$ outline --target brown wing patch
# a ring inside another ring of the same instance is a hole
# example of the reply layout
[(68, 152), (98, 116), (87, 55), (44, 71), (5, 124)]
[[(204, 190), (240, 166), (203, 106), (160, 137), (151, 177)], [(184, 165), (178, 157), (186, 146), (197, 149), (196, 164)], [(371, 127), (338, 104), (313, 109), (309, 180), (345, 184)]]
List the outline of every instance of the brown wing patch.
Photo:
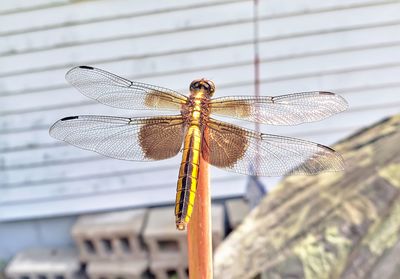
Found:
[(183, 121), (175, 119), (171, 120), (166, 119), (166, 122), (151, 123), (145, 124), (140, 128), (139, 137), (139, 142), (142, 148), (142, 150), (146, 158), (154, 160), (160, 160), (169, 158), (175, 156), (180, 150), (182, 145), (184, 132)]
[(215, 166), (226, 170), (248, 175), (267, 176), (278, 176), (286, 174), (314, 174), (325, 171), (335, 171), (342, 170), (344, 166), (343, 160), (339, 153), (328, 147), (315, 143), (294, 138), (265, 134), (249, 130), (227, 123), (210, 118), (206, 123), (208, 130), (208, 139), (204, 137), (202, 152), (203, 157), (206, 161)]
[(152, 108), (156, 108), (175, 109), (180, 109), (180, 107), (179, 103), (183, 103), (182, 99), (172, 97), (155, 90), (153, 90), (147, 94), (144, 101), (144, 105), (147, 107)]
[(225, 101), (220, 104), (220, 103), (216, 102), (211, 104), (212, 112), (213, 113), (231, 117), (236, 118), (248, 118), (252, 113), (252, 109), (251, 104), (245, 101), (236, 100), (234, 101)]
[(211, 120), (208, 124), (208, 128), (205, 134), (204, 140), (205, 142), (202, 154), (204, 159), (212, 165), (223, 168), (228, 168), (233, 167), (234, 164), (244, 156), (248, 145), (248, 140), (246, 137), (245, 131), (233, 125), (223, 123), (216, 120)]

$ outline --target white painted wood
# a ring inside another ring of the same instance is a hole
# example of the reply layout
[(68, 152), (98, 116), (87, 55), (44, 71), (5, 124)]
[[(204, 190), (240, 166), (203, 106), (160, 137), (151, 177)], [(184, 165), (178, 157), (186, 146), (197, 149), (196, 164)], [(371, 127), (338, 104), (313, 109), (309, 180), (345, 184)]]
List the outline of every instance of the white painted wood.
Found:
[[(250, 63), (252, 56), (252, 49), (250, 45), (241, 45), (239, 46), (230, 47), (186, 53), (180, 53), (172, 55), (161, 56), (156, 59), (150, 57), (138, 60), (123, 60), (117, 62), (93, 65), (109, 71), (132, 80), (157, 83), (161, 76), (179, 75), (185, 73), (195, 72), (192, 74), (195, 75), (203, 69), (221, 68), (225, 65), (245, 63)], [(8, 96), (19, 95), (23, 96), (27, 94), (12, 94), (24, 90), (22, 93), (36, 92), (44, 88), (72, 88), (64, 79), (65, 74), (69, 68), (64, 69), (40, 72), (24, 75), (24, 83), (17, 83), (22, 78), (18, 76), (3, 77), (0, 83), (2, 87), (9, 92), (2, 94)], [(175, 87), (172, 89), (184, 89), (187, 91), (187, 85), (167, 83), (164, 86)]]
[[(20, 32), (28, 29), (40, 29), (92, 21), (99, 21), (111, 18), (118, 18), (135, 15), (145, 14), (149, 14), (162, 11), (170, 11), (178, 8), (182, 9), (200, 6), (204, 6), (204, 2), (200, 0), (188, 0), (183, 3), (177, 0), (158, 3), (154, 1), (137, 0), (132, 2), (122, 0), (112, 1), (103, 1), (94, 2), (92, 1), (80, 3), (63, 7), (57, 7), (50, 10), (46, 9), (23, 13), (19, 15), (11, 15), (0, 19), (0, 33)], [(321, 1), (316, 0), (308, 1), (294, 2), (290, 0), (269, 0), (260, 2), (261, 15), (273, 17), (290, 15), (325, 10), (350, 8), (354, 6), (361, 6), (385, 3), (396, 2), (385, 0), (357, 0), (339, 1), (335, 0)], [(229, 0), (220, 0), (218, 1), (207, 1), (206, 5), (211, 5), (225, 2), (229, 3)], [(17, 25), (6, 27), (8, 23), (15, 23), (17, 21)], [(251, 5), (253, 1), (247, 0), (248, 4)], [(33, 19), (27, 22), (26, 18)]]
[[(44, 69), (47, 67), (64, 67), (67, 65), (88, 64), (100, 60), (105, 62), (107, 61), (146, 56), (153, 56), (180, 51), (194, 50), (198, 48), (210, 47), (214, 45), (227, 45), (235, 43), (239, 40), (244, 41), (252, 39), (251, 24), (240, 24), (190, 31), (186, 31), (178, 33), (164, 34), (136, 39), (128, 39), (99, 43), (91, 45), (73, 46), (68, 48), (54, 49), (44, 52), (30, 53), (12, 56), (0, 57), (0, 61), (5, 67), (0, 70), (0, 75), (9, 73), (28, 72), (31, 70)], [(27, 65), (24, 61), (32, 61), (32, 64)], [(225, 36), (220, 36), (222, 32)], [(208, 38), (207, 42), (204, 38)]]
[[(0, 31), (2, 35), (0, 47), (0, 221), (63, 215), (118, 209), (127, 207), (171, 203), (174, 198), (179, 155), (174, 159), (151, 163), (129, 162), (108, 159), (94, 153), (63, 144), (49, 137), (48, 126), (63, 116), (81, 114), (102, 114), (131, 116), (148, 114), (108, 108), (87, 99), (65, 83), (64, 74), (73, 65), (89, 63), (129, 78), (168, 87), (185, 92), (192, 78), (208, 77), (217, 83), (217, 96), (253, 94), (253, 28), (252, 17), (253, 1), (203, 1), (199, 0), (177, 1), (92, 1), (67, 4), (60, 2), (49, 3), (45, 0), (30, 2), (20, 0), (13, 5), (0, 8)], [(318, 90), (338, 91), (349, 100), (350, 111), (320, 122), (290, 127), (261, 126), (263, 132), (293, 136), (329, 144), (375, 121), (400, 111), (399, 83), (400, 69), (400, 18), (400, 3), (396, 1), (371, 0), (327, 1), (307, 0), (269, 0), (260, 2), (260, 19), (261, 89), (263, 95), (276, 95), (299, 91)], [(213, 197), (219, 197), (242, 194), (247, 178), (212, 168)], [(225, 121), (253, 126), (224, 118)]]
[[(175, 158), (167, 162), (141, 163), (134, 163), (125, 161), (109, 160), (105, 160), (96, 164), (88, 163), (84, 164), (80, 164), (81, 171), (79, 171), (78, 166), (73, 166), (63, 169), (68, 169), (68, 176), (59, 179), (56, 174), (52, 174), (44, 180), (40, 180), (39, 176), (30, 178), (29, 182), (21, 183), (17, 180), (4, 185), (6, 189), (5, 193), (0, 199), (4, 203), (12, 203), (15, 201), (26, 201), (38, 199), (50, 199), (55, 196), (60, 198), (72, 195), (85, 195), (97, 193), (104, 193), (119, 190), (146, 190), (151, 191), (152, 187), (159, 184), (176, 187), (179, 168), (180, 158)], [(212, 172), (213, 181), (229, 176), (243, 176), (239, 174), (230, 174), (225, 171), (215, 168)], [(72, 185), (60, 192), (60, 185), (67, 183)], [(59, 171), (59, 168), (54, 168), (48, 167), (48, 172)], [(76, 183), (77, 178), (85, 182), (83, 187), (82, 183)], [(101, 174), (97, 173), (100, 166), (104, 170)], [(154, 172), (157, 172), (157, 180), (154, 179)], [(26, 191), (26, 187), (35, 191)], [(102, 182), (103, 180), (109, 183)]]
[[(268, 80), (280, 79), (282, 80), (305, 75), (311, 75), (315, 73), (333, 72), (336, 71), (364, 69), (373, 68), (379, 66), (400, 64), (400, 44), (397, 45), (371, 49), (365, 49), (335, 53), (327, 55), (317, 55), (262, 63), (262, 73), (268, 73)], [(1, 98), (2, 102), (3, 114), (7, 114), (11, 111), (20, 110), (27, 110), (34, 109), (38, 107), (47, 107), (71, 104), (75, 104), (79, 102), (89, 102), (84, 96), (77, 94), (66, 88), (66, 89), (47, 91), (46, 94), (41, 94), (42, 98), (37, 98), (37, 94), (19, 94), (15, 96), (6, 96)], [(175, 88), (171, 85), (178, 85), (179, 81), (186, 80), (186, 84), (189, 84), (191, 80), (202, 76), (211, 77), (223, 87), (225, 83), (232, 81), (231, 76), (238, 76), (242, 77), (234, 82), (248, 82), (252, 80), (251, 64), (237, 67), (227, 67), (216, 70), (195, 71), (191, 73), (184, 73), (139, 79), (139, 81), (155, 84), (161, 84), (165, 86)], [(239, 72), (248, 73), (247, 76), (238, 74)], [(340, 64), (335, 61), (342, 61)], [(233, 57), (234, 53), (228, 58)], [(68, 86), (64, 80), (65, 86)], [(185, 92), (182, 88), (180, 91)]]
[[(75, 24), (94, 21), (109, 20), (125, 17), (137, 16), (174, 10), (179, 9), (186, 9), (195, 6), (201, 6), (205, 5), (204, 1), (198, 0), (187, 0), (183, 2), (178, 0), (172, 0), (159, 2), (158, 1), (134, 0), (136, 1), (116, 0), (111, 1), (105, 0), (99, 1), (81, 1), (71, 5), (56, 7), (49, 9), (34, 10), (29, 12), (16, 14), (5, 15), (0, 18), (0, 34), (5, 33), (22, 32), (28, 30), (34, 30), (51, 28), (63, 26), (71, 24)], [(217, 1), (208, 1), (206, 5), (214, 5), (220, 3), (229, 2), (233, 0), (219, 0)]]
[[(282, 60), (318, 54), (323, 54), (327, 55), (333, 52), (346, 51), (353, 49), (359, 49), (376, 48), (399, 43), (400, 39), (395, 35), (400, 33), (400, 23), (392, 26), (379, 27), (330, 33), (319, 35), (305, 36), (275, 40), (268, 40), (260, 43), (261, 59), (269, 63), (269, 60)], [(98, 66), (135, 80), (148, 76), (154, 76), (167, 75), (176, 71), (187, 72), (199, 69), (214, 67), (232, 63), (252, 63), (252, 48), (250, 44), (236, 46), (175, 54), (157, 57), (157, 59), (150, 57), (137, 60), (126, 60), (115, 62), (98, 64)], [(30, 73), (24, 74), (24, 82), (20, 82), (21, 76), (2, 77), (0, 84), (4, 91), (0, 93), (0, 97), (4, 94), (13, 95), (13, 92), (20, 93), (35, 91), (48, 88), (68, 86), (63, 77), (68, 68), (57, 70)], [(207, 59), (197, 59), (203, 56)]]
[[(153, 191), (147, 190), (136, 191), (131, 189), (125, 189), (121, 191), (108, 192), (104, 193), (98, 192), (97, 194), (83, 195), (66, 199), (60, 199), (52, 198), (41, 202), (37, 201), (18, 203), (4, 204), (0, 213), (0, 220), (2, 221), (26, 219), (61, 216), (67, 214), (71, 215), (98, 211), (113, 210), (127, 208), (164, 204), (170, 204), (175, 197), (176, 185), (164, 185), (158, 187), (154, 187)], [(246, 182), (246, 177), (237, 175), (233, 176), (228, 175), (224, 178), (213, 181), (212, 194), (213, 198), (221, 198), (229, 196), (241, 195), (244, 190)], [(70, 183), (66, 184), (62, 188), (66, 189), (74, 186)], [(229, 187), (229, 194), (227, 196), (226, 187)], [(98, 183), (112, 182), (105, 180)], [(152, 200), (148, 199), (151, 194)], [(137, 183), (137, 181), (132, 181), (132, 183)]]
[[(121, 38), (134, 38), (171, 32), (178, 32), (190, 29), (190, 30), (210, 26), (233, 23), (244, 20), (250, 21), (252, 16), (252, 5), (248, 2), (231, 2), (224, 5), (206, 5), (194, 8), (183, 12), (180, 10), (173, 10), (169, 12), (123, 18), (110, 21), (103, 21), (77, 25), (72, 25), (64, 27), (52, 29), (47, 29), (28, 33), (11, 35), (4, 37), (5, 44), (0, 45), (0, 54), (11, 54), (63, 47), (78, 44), (86, 44), (89, 42), (100, 42), (106, 40), (115, 40)], [(224, 17), (218, 16), (228, 9), (230, 10)], [(60, 37), (59, 34), (66, 34)]]
[(395, 0), (346, 0), (348, 1), (328, 0), (323, 1), (315, 0), (305, 0), (301, 1), (283, 0), (268, 0), (266, 1), (259, 1), (260, 5), (260, 14), (273, 17), (287, 17), (292, 16), (298, 14), (314, 12), (320, 12), (334, 10), (346, 9), (350, 9), (355, 8), (361, 6), (365, 6), (376, 5), (395, 2)]
[(70, 2), (67, 0), (15, 0), (9, 1), (5, 0), (1, 2), (0, 9), (0, 13), (2, 14), (13, 13), (29, 11), (29, 10), (42, 8), (49, 7), (57, 5), (66, 4)]
[[(48, 59), (43, 59), (44, 53), (40, 52), (0, 57), (0, 61), (5, 67), (0, 70), (0, 75), (14, 74), (32, 71), (49, 67), (65, 67), (65, 65), (89, 64), (100, 59), (105, 62), (115, 59), (128, 58), (139, 58), (145, 55), (158, 55), (180, 50), (185, 51), (202, 46), (210, 47), (223, 44), (231, 44), (238, 41), (248, 41), (252, 39), (251, 22), (233, 25), (216, 27), (207, 29), (194, 30), (133, 39), (124, 39), (116, 41), (98, 43), (91, 45), (74, 46), (67, 48), (56, 49), (44, 52)], [(386, 24), (399, 21), (398, 16), (400, 12), (400, 3), (395, 3), (390, 5), (374, 6), (336, 11), (335, 12), (296, 16), (288, 18), (280, 18), (263, 21), (260, 27), (260, 34), (262, 38), (269, 35), (276, 38), (313, 34), (345, 28), (358, 28), (375, 24)], [(29, 66), (23, 61), (34, 61)], [(373, 17), (369, 16), (372, 12), (377, 14)], [(109, 50), (118, 48), (118, 52)], [(203, 38), (210, 38), (205, 42)], [(266, 34), (263, 30), (268, 30)], [(92, 51), (95, 46), (96, 51)]]

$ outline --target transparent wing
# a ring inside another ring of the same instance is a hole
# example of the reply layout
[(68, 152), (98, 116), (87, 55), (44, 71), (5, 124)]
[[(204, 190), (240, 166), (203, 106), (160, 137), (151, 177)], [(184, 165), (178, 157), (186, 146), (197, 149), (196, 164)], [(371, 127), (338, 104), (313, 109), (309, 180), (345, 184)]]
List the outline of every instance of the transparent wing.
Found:
[(172, 90), (138, 82), (134, 82), (103, 70), (88, 66), (78, 66), (68, 71), (66, 75), (66, 80), (86, 96), (106, 105), (118, 108), (129, 109), (152, 109), (175, 110), (180, 110), (182, 105), (186, 104), (187, 97)]
[(210, 119), (208, 123), (208, 139), (205, 135), (202, 151), (203, 158), (212, 165), (226, 170), (248, 175), (267, 176), (278, 176), (286, 174), (314, 174), (325, 171), (338, 171), (343, 169), (344, 163), (342, 158), (339, 153), (326, 146), (311, 142), (294, 138), (259, 133), (213, 119)]
[(248, 121), (274, 125), (294, 125), (307, 122), (311, 122), (321, 120), (339, 112), (346, 110), (348, 105), (345, 99), (340, 96), (333, 93), (317, 91), (318, 92), (304, 92), (272, 97), (247, 97), (243, 96), (235, 97), (225, 97), (213, 99), (210, 105), (210, 110), (212, 114), (231, 117)]
[(138, 118), (129, 118), (106, 116), (89, 116), (73, 116), (64, 118), (56, 122), (50, 129), (50, 135), (55, 138), (66, 142), (83, 149), (91, 150), (103, 155), (114, 158), (126, 160), (146, 161), (153, 160), (161, 160), (175, 156), (180, 150), (182, 145), (184, 130), (183, 120), (181, 116), (156, 117)]

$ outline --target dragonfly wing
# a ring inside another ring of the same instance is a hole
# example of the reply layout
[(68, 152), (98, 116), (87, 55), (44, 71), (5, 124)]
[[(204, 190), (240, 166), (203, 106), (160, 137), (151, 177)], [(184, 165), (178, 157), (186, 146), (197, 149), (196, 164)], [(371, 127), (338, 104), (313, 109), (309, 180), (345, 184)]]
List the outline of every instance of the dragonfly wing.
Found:
[(211, 101), (210, 107), (213, 114), (235, 118), (255, 122), (274, 125), (294, 125), (307, 122), (311, 122), (321, 120), (339, 112), (346, 110), (348, 105), (345, 99), (340, 96), (333, 93), (317, 91), (315, 92), (304, 92), (272, 97), (244, 97), (246, 96), (216, 98)]
[(186, 104), (187, 97), (172, 90), (143, 83), (138, 82), (134, 82), (103, 70), (88, 66), (78, 66), (68, 71), (66, 75), (66, 80), (86, 96), (106, 105), (118, 108), (129, 109), (152, 109), (175, 110), (180, 110), (182, 105)]
[(167, 159), (174, 156), (180, 151), (182, 144), (184, 132), (184, 122), (181, 116), (150, 117), (144, 118), (130, 118), (106, 116), (82, 115), (84, 116), (73, 116), (64, 118), (56, 122), (50, 129), (50, 135), (55, 138), (61, 140), (80, 148), (94, 151), (105, 156), (125, 160), (146, 161)]
[(212, 165), (226, 170), (248, 175), (267, 176), (280, 176), (286, 174), (314, 174), (325, 171), (338, 171), (343, 169), (344, 163), (342, 158), (339, 153), (328, 147), (308, 141), (287, 137), (259, 133), (226, 123), (212, 119), (210, 119), (207, 125), (208, 129), (208, 139), (205, 135), (202, 151), (203, 158)]

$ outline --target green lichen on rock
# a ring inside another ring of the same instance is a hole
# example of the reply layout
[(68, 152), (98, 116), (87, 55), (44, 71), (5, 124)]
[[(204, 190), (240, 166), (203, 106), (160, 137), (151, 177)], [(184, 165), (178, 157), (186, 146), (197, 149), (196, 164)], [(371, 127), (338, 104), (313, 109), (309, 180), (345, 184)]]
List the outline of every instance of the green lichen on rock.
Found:
[(398, 164), (394, 163), (396, 164), (391, 164), (385, 167), (379, 171), (379, 175), (385, 179), (391, 184), (396, 187), (400, 188), (400, 164)]
[[(228, 238), (218, 249), (215, 255), (215, 278), (253, 278), (258, 274), (263, 274), (262, 278), (316, 278), (321, 279), (388, 278), (392, 279), (400, 268), (394, 265), (395, 259), (384, 255), (400, 255), (400, 146), (400, 115), (382, 121), (353, 135), (335, 146), (345, 159), (346, 167), (345, 172), (335, 173), (323, 173), (319, 175), (303, 177), (293, 176), (284, 178), (276, 189), (267, 196), (260, 204)], [(386, 277), (387, 265), (391, 266), (393, 277)]]
[(349, 251), (351, 246), (351, 241), (341, 234), (336, 227), (326, 227), (324, 234), (320, 235), (309, 234), (293, 248), (294, 253), (300, 258), (304, 269), (304, 275), (306, 279), (315, 279), (313, 278), (327, 279), (331, 278), (333, 273), (335, 273), (343, 268)]
[(393, 247), (397, 243), (399, 239), (400, 225), (400, 200), (394, 204), (392, 209), (387, 217), (380, 222), (378, 222), (372, 226), (369, 233), (362, 242), (365, 244), (373, 254), (378, 255), (382, 255), (385, 250)]

